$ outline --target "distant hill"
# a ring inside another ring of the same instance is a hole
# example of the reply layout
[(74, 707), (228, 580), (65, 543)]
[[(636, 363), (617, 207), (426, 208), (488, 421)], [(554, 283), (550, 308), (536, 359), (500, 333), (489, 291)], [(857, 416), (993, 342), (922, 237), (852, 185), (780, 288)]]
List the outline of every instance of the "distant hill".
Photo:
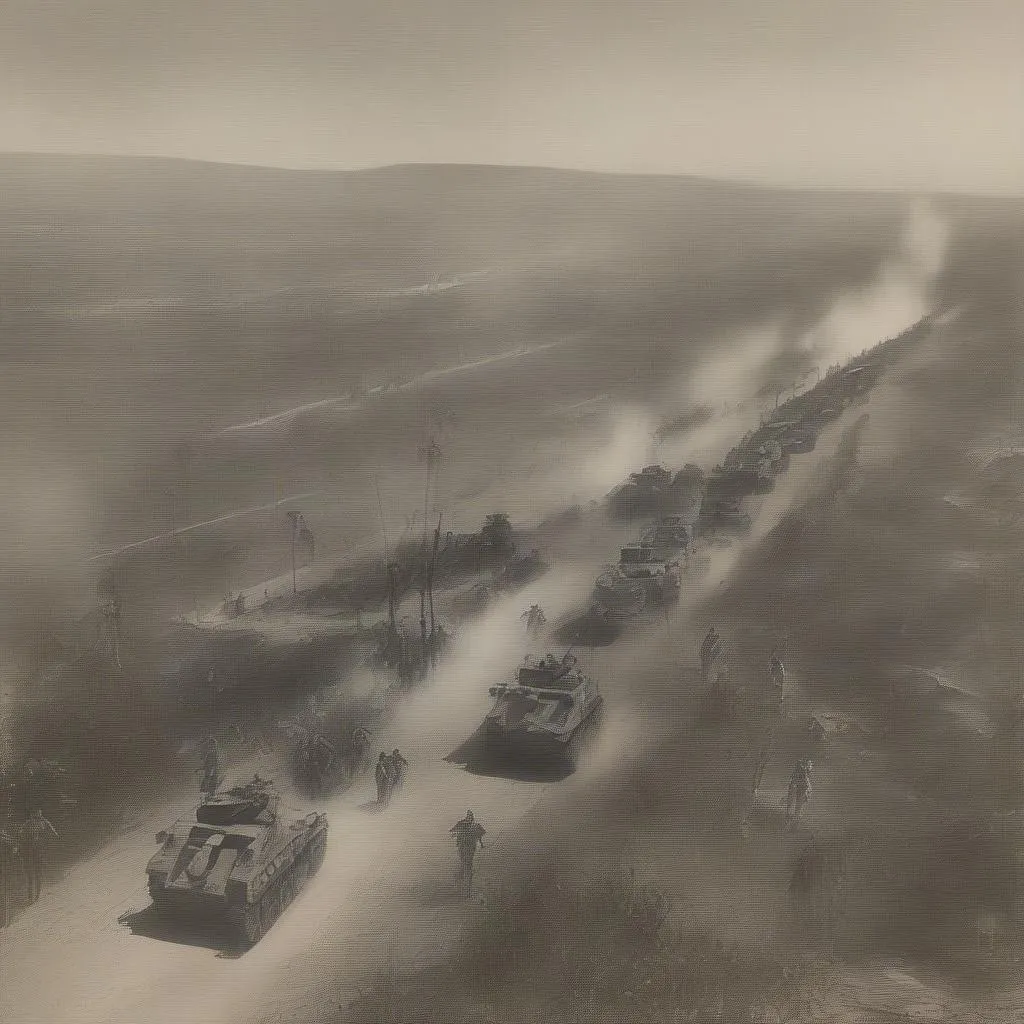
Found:
[[(416, 448), (430, 402), (455, 409), (468, 460), (490, 460), (512, 436), (550, 433), (550, 410), (602, 394), (614, 402), (674, 398), (693, 372), (744, 331), (776, 327), (791, 353), (842, 295), (857, 294), (899, 249), (909, 203), (904, 195), (779, 189), (687, 177), (618, 175), (523, 167), (409, 165), (350, 172), (298, 171), (147, 158), (8, 154), (0, 156), (0, 418), (6, 448), (83, 475), (97, 490), (98, 518), (118, 521), (117, 537), (143, 536), (170, 528), (168, 498), (182, 441), (201, 443), (224, 428), (310, 405), (315, 410), (260, 444), (223, 453), (190, 484), (206, 513), (266, 501), (276, 486), (303, 493), (326, 473), (333, 487), (365, 485), (367, 469)], [(949, 301), (992, 293), (994, 303), (1010, 292), (989, 287), (994, 274), (1012, 275), (1021, 203), (953, 197), (940, 202), (955, 224), (949, 271)], [(429, 396), (374, 406), (357, 421), (326, 403), (368, 386), (474, 364), (486, 367), (471, 377), (438, 375)], [(541, 353), (525, 360), (499, 358), (530, 348)]]

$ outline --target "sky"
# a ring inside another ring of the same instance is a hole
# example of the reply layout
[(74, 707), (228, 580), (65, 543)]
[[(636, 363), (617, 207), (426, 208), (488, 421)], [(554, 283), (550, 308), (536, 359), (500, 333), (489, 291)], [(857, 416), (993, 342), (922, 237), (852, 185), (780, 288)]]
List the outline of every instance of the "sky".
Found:
[(349, 168), (408, 162), (530, 164), (616, 171), (707, 174), (790, 184), (1024, 192), (1024, 2), (1020, 0), (507, 0), (276, 0), (5, 0), (0, 9), (0, 150), (129, 153), (294, 167)]

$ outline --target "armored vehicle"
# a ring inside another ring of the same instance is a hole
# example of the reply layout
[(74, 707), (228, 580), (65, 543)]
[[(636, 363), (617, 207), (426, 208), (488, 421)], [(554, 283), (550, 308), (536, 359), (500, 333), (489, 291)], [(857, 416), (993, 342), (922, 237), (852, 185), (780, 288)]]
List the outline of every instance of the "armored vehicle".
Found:
[(307, 879), (318, 870), (324, 857), (328, 828), (326, 815), (314, 812), (290, 821), (283, 820), (277, 813), (278, 796), (271, 783), (256, 776), (250, 783), (215, 794), (197, 808), (194, 819), (181, 819), (169, 830), (156, 834), (160, 847), (147, 866), (150, 896), (159, 910), (177, 909), (225, 923), (247, 947), (256, 943), (298, 893)]
[(681, 586), (680, 564), (677, 558), (660, 552), (651, 544), (639, 543), (628, 545), (620, 550), (619, 573), (628, 580), (638, 583), (643, 587), (646, 604), (663, 605), (679, 597)]
[(751, 495), (767, 493), (774, 488), (774, 477), (768, 460), (761, 460), (754, 464), (733, 462), (717, 467), (709, 479), (707, 495), (704, 504), (715, 504), (723, 499), (740, 499)]
[(706, 502), (702, 510), (700, 523), (701, 529), (723, 529), (742, 532), (749, 530), (752, 525), (752, 520), (749, 514), (743, 509), (741, 498), (733, 496), (722, 496)]
[(640, 582), (629, 577), (616, 566), (607, 566), (600, 574), (595, 584), (593, 597), (598, 614), (620, 619), (632, 618), (642, 613), (647, 604), (647, 594), (645, 586)]
[(671, 484), (668, 502), (664, 512), (681, 518), (685, 525), (693, 527), (698, 520), (707, 487), (706, 477), (702, 469), (694, 464), (688, 464), (677, 473)]
[(613, 490), (608, 497), (609, 509), (614, 517), (623, 519), (656, 511), (668, 494), (673, 479), (671, 472), (659, 465), (652, 465), (644, 468), (641, 472), (632, 474), (626, 482)]
[(554, 761), (575, 765), (585, 736), (598, 721), (604, 703), (596, 682), (579, 670), (575, 656), (567, 655), (561, 659), (549, 654), (543, 659), (527, 658), (517, 672), (515, 683), (491, 687), (489, 692), (496, 700), (484, 723), (484, 737), (487, 751), (491, 756), (531, 764)]
[(641, 544), (652, 547), (656, 556), (668, 560), (686, 552), (689, 548), (693, 539), (693, 528), (694, 524), (687, 522), (687, 517), (680, 515), (664, 516), (653, 526), (644, 531), (641, 540)]
[[(789, 456), (785, 454), (777, 440), (766, 437), (763, 429), (750, 436), (729, 452), (723, 463), (724, 472), (738, 490), (744, 493), (764, 493), (773, 489), (775, 477), (789, 467)], [(722, 487), (722, 473), (715, 473), (710, 483), (709, 491), (713, 493)]]

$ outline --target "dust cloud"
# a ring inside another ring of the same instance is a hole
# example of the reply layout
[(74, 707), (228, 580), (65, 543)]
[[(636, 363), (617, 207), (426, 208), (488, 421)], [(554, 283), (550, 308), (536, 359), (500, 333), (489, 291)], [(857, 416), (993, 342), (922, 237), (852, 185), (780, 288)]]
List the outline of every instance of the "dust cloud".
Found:
[(799, 347), (811, 356), (830, 364), (844, 362), (872, 344), (874, 339), (893, 337), (931, 311), (935, 303), (935, 288), (944, 269), (951, 236), (951, 227), (933, 202), (924, 199), (912, 202), (900, 239), (898, 252), (883, 262), (876, 279), (868, 287), (841, 295), (825, 317), (800, 339)]

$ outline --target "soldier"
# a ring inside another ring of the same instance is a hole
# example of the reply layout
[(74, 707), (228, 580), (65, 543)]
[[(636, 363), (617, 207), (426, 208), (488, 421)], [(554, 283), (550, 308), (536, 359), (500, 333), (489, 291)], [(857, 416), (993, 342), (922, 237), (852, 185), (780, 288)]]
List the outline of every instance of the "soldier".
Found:
[(769, 675), (771, 682), (772, 688), (778, 698), (780, 709), (783, 705), (784, 698), (785, 668), (776, 649), (772, 652), (769, 664)]
[(219, 746), (215, 737), (211, 734), (204, 739), (201, 748), (203, 762), (200, 792), (203, 797), (209, 797), (215, 794), (220, 783), (219, 762)]
[(755, 798), (762, 782), (764, 773), (770, 760), (773, 743), (773, 736), (770, 730), (764, 736), (760, 744), (752, 780), (752, 794)]
[(333, 745), (328, 742), (322, 734), (318, 733), (312, 736), (307, 749), (307, 762), (309, 771), (315, 786), (318, 792), (322, 790), (327, 779), (328, 774), (336, 758), (336, 751)]
[(5, 928), (11, 923), (14, 898), (15, 879), (17, 872), (17, 863), (18, 847), (15, 837), (5, 830), (0, 829), (0, 928)]
[(710, 676), (710, 672), (714, 663), (720, 656), (722, 652), (722, 640), (713, 625), (703, 639), (700, 650), (701, 671), (702, 683), (707, 686)]
[(804, 915), (808, 917), (822, 939), (831, 944), (837, 919), (841, 913), (842, 889), (844, 878), (842, 859), (838, 851), (813, 840), (801, 852), (794, 866), (789, 885), (789, 891)]
[(528, 636), (535, 637), (539, 635), (547, 620), (543, 611), (538, 604), (534, 604), (520, 617), (526, 620), (526, 630)]
[(811, 774), (814, 766), (810, 759), (801, 759), (795, 766), (790, 780), (787, 795), (786, 819), (788, 827), (795, 828), (799, 821), (802, 812), (812, 793)]
[(396, 792), (401, 790), (409, 767), (409, 763), (396, 747), (388, 759), (392, 780), (392, 791)]
[(388, 806), (391, 796), (393, 781), (391, 768), (388, 756), (385, 752), (381, 752), (375, 771), (375, 777), (377, 789), (377, 803), (381, 806)]
[(474, 858), (477, 847), (483, 848), (483, 838), (485, 831), (481, 825), (475, 821), (473, 812), (468, 810), (465, 818), (458, 822), (450, 829), (450, 833), (454, 835), (460, 862), (459, 880), (463, 884), (466, 895), (470, 894), (472, 887)]
[(19, 846), (23, 865), (28, 881), (30, 903), (38, 900), (41, 891), (44, 847), (47, 841), (60, 838), (53, 825), (43, 815), (41, 809), (34, 809), (27, 821), (21, 827), (19, 835)]
[(370, 732), (362, 727), (356, 727), (353, 731), (351, 739), (351, 761), (353, 774), (360, 773), (366, 770), (369, 766), (369, 749), (371, 738)]

